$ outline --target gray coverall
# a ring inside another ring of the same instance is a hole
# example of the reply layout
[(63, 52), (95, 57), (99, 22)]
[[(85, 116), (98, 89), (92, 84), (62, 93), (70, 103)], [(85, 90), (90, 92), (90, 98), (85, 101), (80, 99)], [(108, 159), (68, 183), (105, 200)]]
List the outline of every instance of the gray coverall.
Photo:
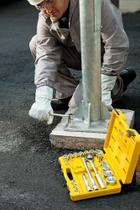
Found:
[[(69, 68), (81, 71), (81, 64), (80, 35), (79, 12), (79, 0), (70, 0), (69, 13), (69, 28), (59, 28), (59, 22), (52, 23), (49, 17), (41, 11), (39, 15), (37, 27), (37, 33), (32, 39), (29, 46), (32, 53), (35, 59), (35, 83), (36, 87), (45, 86), (49, 86), (57, 91), (57, 98), (64, 98), (72, 95), (75, 89), (79, 82), (78, 80), (74, 79), (69, 70)], [(121, 14), (120, 10), (113, 5), (109, 0), (102, 0), (101, 15), (101, 36), (104, 44), (104, 48), (105, 52), (103, 57), (103, 61), (101, 69), (101, 73), (108, 75), (119, 75), (120, 72), (126, 61), (128, 53), (129, 43), (128, 39), (123, 27)], [(123, 89), (123, 84), (119, 78), (114, 89), (114, 94), (119, 95)]]

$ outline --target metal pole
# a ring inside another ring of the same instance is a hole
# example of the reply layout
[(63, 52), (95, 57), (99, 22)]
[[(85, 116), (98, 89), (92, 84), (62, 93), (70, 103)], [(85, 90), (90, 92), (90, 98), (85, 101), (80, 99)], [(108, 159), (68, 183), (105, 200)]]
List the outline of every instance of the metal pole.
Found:
[(101, 103), (101, 75), (100, 71), (101, 65), (100, 33), (101, 23), (101, 0), (79, 0), (80, 12), (80, 29), (81, 45), (82, 67), (82, 75), (83, 97), (83, 102), (74, 113), (71, 121), (66, 126), (65, 130), (74, 131), (81, 131), (106, 133), (107, 129), (107, 126), (103, 116), (103, 111)]
[[(101, 103), (100, 72), (101, 62), (100, 56), (101, 58), (100, 51), (100, 36), (101, 14), (101, 0), (80, 0), (80, 19), (81, 41), (82, 63), (82, 71), (83, 93), (83, 100), (86, 107), (87, 107), (90, 102), (91, 106), (91, 121), (96, 121), (100, 119), (101, 119)], [(87, 115), (85, 113), (85, 119)]]

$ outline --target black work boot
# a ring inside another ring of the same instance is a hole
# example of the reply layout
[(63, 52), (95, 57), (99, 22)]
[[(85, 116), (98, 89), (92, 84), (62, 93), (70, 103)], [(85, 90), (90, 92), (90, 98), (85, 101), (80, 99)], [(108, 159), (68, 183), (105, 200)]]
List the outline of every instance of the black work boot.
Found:
[(113, 108), (114, 106), (114, 105), (119, 99), (120, 101), (120, 99), (122, 95), (127, 89), (128, 85), (136, 78), (136, 74), (134, 70), (130, 69), (125, 69), (119, 74), (119, 78), (118, 76), (115, 86), (116, 87), (112, 90), (112, 94), (111, 95), (113, 103)]
[(54, 111), (65, 110), (67, 110), (69, 108), (68, 105), (71, 98), (71, 96), (63, 99), (58, 99), (51, 101), (51, 105)]
[(122, 70), (122, 71), (119, 76), (122, 78), (123, 82), (123, 91), (125, 91), (130, 83), (136, 78), (136, 74), (134, 70), (130, 69), (126, 69)]
[[(136, 78), (136, 74), (134, 70), (130, 69), (126, 69), (122, 71), (119, 76), (122, 78), (123, 82), (123, 92), (125, 92), (126, 91), (129, 84)], [(116, 97), (113, 98), (112, 96), (113, 103), (114, 104), (112, 104), (114, 108), (125, 109), (129, 109), (127, 101), (124, 101), (126, 100), (120, 97), (116, 98)]]

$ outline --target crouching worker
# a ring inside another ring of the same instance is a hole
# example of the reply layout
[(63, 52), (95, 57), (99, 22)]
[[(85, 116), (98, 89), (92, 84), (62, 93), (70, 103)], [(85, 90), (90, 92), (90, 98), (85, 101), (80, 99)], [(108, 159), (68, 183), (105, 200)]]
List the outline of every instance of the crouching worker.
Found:
[[(28, 0), (29, 3), (39, 9), (39, 14), (37, 26), (37, 34), (32, 39), (30, 43), (30, 49), (35, 60), (35, 83), (36, 87), (35, 100), (29, 112), (30, 116), (41, 121), (45, 121), (49, 124), (53, 123), (53, 110), (64, 109), (69, 105), (71, 107), (78, 106), (82, 99), (82, 86), (80, 82), (80, 78), (75, 77), (75, 73), (81, 74), (81, 61), (80, 38), (79, 7), (79, 0)], [(104, 52), (101, 73), (102, 95), (102, 101), (110, 111), (112, 108), (112, 100), (116, 100), (126, 89), (129, 83), (135, 79), (136, 75), (134, 71), (122, 70), (127, 58), (129, 44), (128, 39), (123, 27), (120, 10), (113, 5), (110, 0), (102, 0), (101, 14), (102, 18), (101, 23), (101, 35), (104, 45)]]

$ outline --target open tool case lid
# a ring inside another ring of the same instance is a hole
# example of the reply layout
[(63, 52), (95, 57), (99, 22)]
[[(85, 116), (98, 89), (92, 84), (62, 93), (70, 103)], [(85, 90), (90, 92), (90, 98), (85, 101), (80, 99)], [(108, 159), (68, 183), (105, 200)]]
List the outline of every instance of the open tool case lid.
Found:
[(121, 111), (117, 110), (113, 110), (112, 113), (110, 122), (106, 138), (104, 144), (105, 157), (108, 162), (112, 167), (117, 177), (123, 184), (127, 184), (131, 183), (136, 166), (140, 153), (140, 135), (134, 130), (129, 128), (126, 122), (126, 121), (125, 117)]

